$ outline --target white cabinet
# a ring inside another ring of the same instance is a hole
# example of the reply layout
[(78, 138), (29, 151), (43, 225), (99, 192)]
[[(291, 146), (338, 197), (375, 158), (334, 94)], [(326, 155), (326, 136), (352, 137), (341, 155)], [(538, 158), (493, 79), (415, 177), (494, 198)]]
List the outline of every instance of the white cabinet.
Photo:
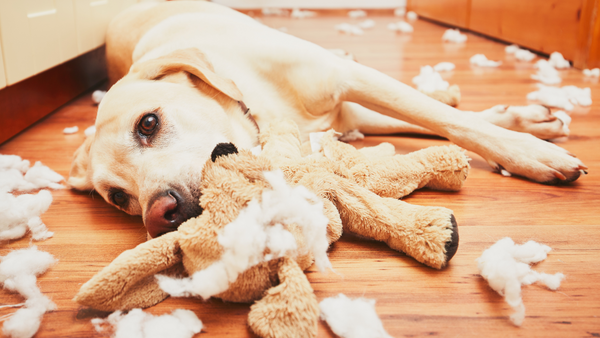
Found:
[(0, 0), (0, 46), (4, 56), (3, 68), (0, 72), (0, 88), (16, 83), (100, 46), (104, 43), (107, 26), (111, 19), (122, 10), (139, 1), (135, 0)]

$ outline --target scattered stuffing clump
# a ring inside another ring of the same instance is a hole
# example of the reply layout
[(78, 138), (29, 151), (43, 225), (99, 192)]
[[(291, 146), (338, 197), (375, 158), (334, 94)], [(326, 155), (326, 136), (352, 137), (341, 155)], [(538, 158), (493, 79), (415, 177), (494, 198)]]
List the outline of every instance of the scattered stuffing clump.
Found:
[(17, 196), (4, 192), (0, 192), (0, 240), (8, 240), (17, 239), (23, 237), (28, 229), (31, 231), (33, 240), (44, 240), (53, 236), (53, 233), (48, 231), (46, 227), (42, 222), (40, 216), (48, 209), (52, 202), (52, 194), (47, 190), (41, 190), (37, 195), (31, 194), (24, 194)]
[(407, 19), (411, 21), (417, 20), (418, 18), (418, 14), (413, 11), (409, 11), (406, 15)]
[(531, 269), (530, 264), (539, 262), (547, 258), (547, 253), (551, 251), (550, 247), (531, 241), (521, 245), (516, 245), (511, 238), (507, 237), (498, 241), (484, 252), (477, 260), (478, 268), (481, 276), (489, 282), (490, 287), (504, 297), (506, 302), (517, 311), (510, 316), (510, 320), (517, 326), (521, 326), (525, 316), (525, 308), (521, 296), (521, 284), (528, 285), (538, 281), (542, 282), (552, 290), (556, 290), (560, 285), (561, 281), (565, 276), (561, 273), (557, 273), (553, 275), (537, 272)]
[(537, 74), (530, 75), (532, 79), (542, 82), (542, 83), (551, 85), (554, 84), (558, 84), (562, 82), (562, 80), (558, 72), (551, 63), (546, 60), (538, 60), (535, 65), (538, 70)]
[(45, 188), (61, 189), (65, 186), (57, 184), (65, 179), (63, 177), (38, 161), (33, 167), (29, 167), (30, 162), (27, 160), (22, 160), (19, 156), (13, 155), (0, 155), (0, 191), (10, 192), (15, 190), (22, 191), (28, 191)]
[(420, 68), (420, 74), (413, 78), (412, 81), (416, 86), (417, 84), (417, 89), (425, 93), (431, 93), (437, 91), (446, 91), (449, 87), (449, 83), (443, 80), (440, 74), (434, 70), (431, 66), (427, 65)]
[(192, 311), (180, 309), (176, 309), (170, 314), (165, 314), (160, 316), (156, 316), (144, 312), (140, 309), (136, 308), (125, 314), (121, 311), (117, 311), (109, 315), (107, 319), (96, 318), (91, 320), (97, 332), (104, 332), (108, 325), (113, 333), (112, 338), (162, 338), (166, 337), (175, 338), (191, 338), (202, 330), (203, 324)]
[(100, 104), (102, 100), (106, 94), (106, 91), (98, 90), (97, 90), (92, 93), (92, 99), (96, 104)]
[(319, 306), (321, 311), (321, 319), (325, 320), (335, 334), (344, 338), (392, 338), (385, 330), (382, 323), (375, 310), (375, 300), (362, 298), (352, 300), (343, 294), (337, 295), (339, 296), (327, 298), (320, 302)]
[(299, 8), (294, 8), (291, 13), (291, 17), (294, 18), (298, 19), (302, 19), (316, 16), (316, 13), (313, 11), (303, 10), (297, 9)]
[(358, 23), (358, 26), (363, 29), (369, 29), (374, 27), (375, 25), (375, 21), (371, 19), (368, 19)]
[(39, 251), (36, 246), (29, 247), (31, 248), (12, 251), (1, 259), (0, 268), (0, 280), (4, 285), (5, 289), (19, 293), (26, 299), (25, 306), (11, 315), (9, 319), (4, 322), (3, 329), (4, 335), (14, 338), (29, 338), (33, 336), (39, 328), (43, 314), (48, 311), (56, 309), (56, 305), (52, 301), (42, 294), (36, 284), (36, 277), (44, 272), (56, 262), (53, 256), (46, 252)]
[(505, 48), (505, 52), (509, 54), (513, 54), (520, 50), (519, 46), (514, 44), (513, 45), (507, 46)]
[(463, 43), (467, 41), (467, 35), (460, 33), (459, 29), (449, 29), (444, 32), (442, 39), (444, 41), (456, 43)]
[(77, 132), (78, 132), (79, 129), (78, 126), (75, 126), (71, 127), (67, 127), (63, 129), (63, 133), (66, 134), (73, 134)]
[(351, 18), (359, 18), (366, 17), (367, 15), (367, 13), (365, 11), (361, 10), (353, 10), (348, 12), (348, 16)]
[(449, 62), (440, 62), (433, 67), (433, 70), (438, 72), (451, 71), (455, 69), (455, 65), (453, 63)]
[(527, 100), (538, 101), (545, 105), (555, 107), (569, 111), (573, 110), (575, 104), (582, 106), (590, 106), (592, 103), (590, 88), (579, 88), (575, 86), (554, 87), (538, 84), (539, 90), (532, 92), (527, 95)]
[(298, 252), (295, 238), (282, 224), (295, 224), (301, 227), (307, 247), (314, 257), (316, 266), (322, 271), (331, 267), (327, 254), (328, 243), (327, 236), (328, 219), (323, 213), (323, 203), (318, 201), (317, 197), (303, 186), (290, 187), (286, 182), (282, 170), (264, 173), (265, 178), (274, 189), (264, 189), (260, 202), (253, 198), (234, 221), (226, 225), (217, 240), (223, 248), (221, 259), (212, 264), (208, 268), (195, 272), (192, 277), (180, 279), (157, 275), (159, 286), (166, 292), (175, 297), (198, 295), (205, 299), (227, 290), (240, 274), (257, 264), (289, 255), (306, 254), (306, 252)]
[(406, 9), (405, 7), (401, 7), (394, 10), (394, 15), (400, 17), (404, 17), (406, 13)]
[(261, 11), (264, 16), (285, 16), (289, 13), (287, 11), (279, 8), (262, 8), (262, 10)]
[(566, 69), (570, 68), (570, 64), (569, 61), (565, 60), (562, 54), (558, 52), (553, 52), (550, 56), (549, 61), (552, 66), (558, 69)]
[(95, 124), (85, 129), (84, 134), (87, 137), (89, 137), (95, 134), (96, 130)]
[(399, 22), (387, 24), (387, 28), (390, 30), (405, 33), (410, 33), (414, 31), (413, 26), (408, 23), (404, 21), (399, 21)]
[(585, 69), (583, 70), (583, 74), (587, 77), (600, 77), (600, 68), (595, 68), (593, 69)]
[(501, 65), (503, 63), (500, 61), (496, 61), (488, 60), (486, 56), (483, 54), (476, 54), (470, 58), (470, 63), (477, 66), (482, 67), (497, 67)]
[(365, 33), (364, 32), (359, 26), (350, 24), (348, 23), (342, 23), (334, 26), (335, 30), (336, 30), (340, 32), (352, 35), (362, 35)]
[(528, 50), (519, 48), (519, 46), (512, 44), (514, 45), (507, 46), (504, 51), (508, 54), (514, 54), (515, 58), (518, 60), (523, 61), (527, 61), (527, 62), (531, 61), (535, 58), (535, 54), (531, 52)]

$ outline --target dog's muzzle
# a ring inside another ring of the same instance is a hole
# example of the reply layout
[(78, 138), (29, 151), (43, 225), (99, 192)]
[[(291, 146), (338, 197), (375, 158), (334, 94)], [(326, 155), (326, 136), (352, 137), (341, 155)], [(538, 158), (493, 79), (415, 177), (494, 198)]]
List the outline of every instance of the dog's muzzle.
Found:
[(149, 234), (153, 239), (166, 233), (177, 230), (180, 224), (189, 219), (197, 216), (202, 213), (202, 208), (198, 205), (197, 201), (189, 201), (183, 198), (181, 193), (174, 189), (170, 189), (153, 196), (150, 202), (144, 218), (144, 223)]

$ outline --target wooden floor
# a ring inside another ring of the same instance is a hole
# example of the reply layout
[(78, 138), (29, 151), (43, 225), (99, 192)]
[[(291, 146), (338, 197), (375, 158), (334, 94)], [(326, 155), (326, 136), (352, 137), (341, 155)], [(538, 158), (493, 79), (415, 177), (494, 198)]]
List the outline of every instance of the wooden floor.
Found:
[[(460, 247), (449, 267), (441, 271), (430, 269), (382, 244), (345, 236), (331, 247), (330, 258), (337, 273), (321, 274), (313, 268), (307, 273), (319, 300), (342, 293), (351, 296), (377, 299), (376, 308), (388, 332), (395, 337), (439, 336), (444, 337), (600, 337), (600, 150), (600, 85), (595, 81), (586, 80), (579, 70), (561, 71), (563, 84), (592, 87), (594, 106), (587, 108), (577, 108), (572, 114), (571, 137), (560, 145), (578, 156), (589, 168), (589, 175), (567, 186), (558, 187), (541, 185), (517, 178), (507, 178), (493, 172), (481, 158), (473, 154), (472, 171), (462, 191), (454, 194), (420, 190), (404, 200), (415, 204), (447, 207), (454, 210), (460, 228)], [(286, 27), (289, 33), (329, 48), (342, 48), (355, 54), (358, 60), (407, 83), (418, 73), (420, 66), (446, 61), (454, 62), (458, 68), (444, 77), (460, 86), (463, 98), (460, 108), (466, 110), (481, 110), (497, 104), (526, 104), (526, 94), (536, 88), (529, 76), (534, 72), (532, 63), (518, 63), (504, 54), (504, 45), (472, 34), (465, 45), (443, 44), (441, 38), (445, 28), (422, 20), (414, 22), (414, 34), (396, 35), (385, 28), (395, 17), (372, 16), (378, 25), (361, 36), (346, 36), (333, 31), (334, 24), (352, 21), (346, 17), (321, 17), (312, 19), (264, 18), (263, 23), (275, 28)], [(95, 194), (64, 190), (53, 192), (54, 202), (42, 219), (55, 234), (50, 240), (33, 244), (57, 257), (60, 262), (39, 279), (40, 289), (58, 305), (58, 310), (44, 316), (42, 326), (36, 337), (98, 337), (107, 336), (95, 332), (90, 320), (92, 316), (71, 300), (81, 285), (124, 250), (131, 248), (145, 240), (145, 233), (141, 218), (127, 215), (111, 207)], [(537, 265), (536, 270), (549, 273), (562, 272), (567, 278), (556, 293), (538, 285), (524, 286), (522, 294), (526, 309), (526, 318), (521, 328), (514, 327), (508, 319), (513, 310), (478, 276), (475, 260), (487, 247), (507, 235), (520, 243), (531, 239), (553, 247), (547, 260)], [(96, 110), (88, 93), (1, 146), (0, 153), (19, 155), (32, 161), (40, 161), (67, 177), (72, 154), (84, 139), (82, 130), (93, 124)], [(147, 310), (154, 314), (166, 313), (177, 308), (192, 309), (206, 325), (200, 337), (252, 337), (245, 323), (249, 305), (224, 303), (218, 300), (171, 299)], [(372, 145), (384, 141), (392, 142), (401, 154), (429, 146), (449, 143), (442, 139), (413, 137), (377, 137), (367, 138), (355, 146)], [(475, 53), (483, 53), (491, 60), (504, 60), (500, 69), (478, 69), (470, 67), (468, 60)], [(26, 238), (0, 245), (0, 255), (30, 245), (30, 238)], [(0, 304), (20, 303), (22, 298), (1, 290)], [(335, 337), (324, 323), (319, 323), (319, 337)], [(64, 136), (61, 129), (78, 124), (80, 133)], [(16, 310), (0, 308), (0, 317)]]

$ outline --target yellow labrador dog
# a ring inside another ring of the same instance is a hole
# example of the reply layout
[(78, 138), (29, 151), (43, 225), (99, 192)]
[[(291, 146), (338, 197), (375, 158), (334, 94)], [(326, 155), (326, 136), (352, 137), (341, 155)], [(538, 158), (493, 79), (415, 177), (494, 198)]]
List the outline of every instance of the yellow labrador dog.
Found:
[(257, 145), (257, 137), (260, 127), (275, 119), (292, 118), (304, 134), (333, 128), (341, 132), (357, 129), (364, 133), (432, 132), (482, 156), (493, 167), (543, 183), (558, 183), (576, 180), (585, 165), (563, 149), (530, 134), (545, 138), (562, 136), (562, 122), (553, 117), (545, 107), (529, 107), (525, 119), (512, 116), (519, 109), (498, 109), (480, 113), (462, 112), (443, 104), (384, 74), (355, 62), (343, 59), (316, 45), (262, 25), (246, 15), (212, 3), (176, 1), (157, 4), (140, 4), (119, 15), (111, 24), (107, 36), (107, 54), (111, 87), (99, 106), (94, 137), (89, 137), (75, 153), (69, 183), (74, 189), (98, 191), (109, 203), (128, 213), (142, 215), (150, 235), (154, 237), (174, 229), (185, 220), (200, 214), (198, 185), (202, 168), (217, 143), (231, 142), (239, 148), (251, 148)]

